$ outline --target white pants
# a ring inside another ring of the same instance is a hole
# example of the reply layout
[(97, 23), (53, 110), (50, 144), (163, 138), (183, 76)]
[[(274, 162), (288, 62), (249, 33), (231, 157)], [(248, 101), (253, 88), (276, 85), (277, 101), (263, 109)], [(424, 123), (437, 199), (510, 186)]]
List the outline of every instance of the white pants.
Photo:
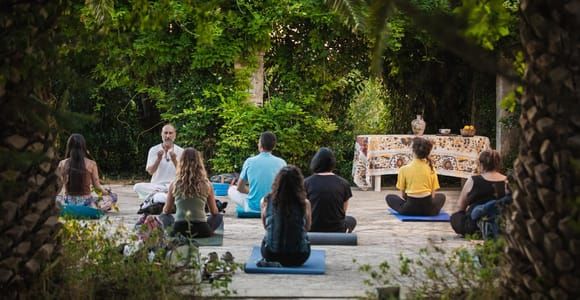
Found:
[(168, 188), (168, 184), (143, 183), (138, 183), (134, 185), (134, 190), (138, 195), (140, 199), (146, 199), (150, 194), (155, 193), (153, 197), (153, 202), (160, 203), (165, 203), (166, 201)]
[(248, 204), (248, 194), (242, 193), (237, 190), (237, 186), (233, 185), (231, 185), (228, 190), (228, 195), (229, 199), (233, 201), (238, 205), (243, 208), (245, 212), (250, 211)]

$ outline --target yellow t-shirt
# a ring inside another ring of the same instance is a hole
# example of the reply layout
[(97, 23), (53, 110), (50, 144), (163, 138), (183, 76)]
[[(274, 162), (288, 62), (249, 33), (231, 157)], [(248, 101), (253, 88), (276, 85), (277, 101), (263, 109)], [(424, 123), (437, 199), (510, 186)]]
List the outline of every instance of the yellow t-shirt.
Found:
[(400, 190), (405, 192), (408, 195), (412, 197), (424, 197), (430, 195), (435, 190), (440, 188), (436, 172), (432, 170), (427, 161), (422, 159), (413, 159), (409, 164), (402, 167), (399, 170), (396, 187)]

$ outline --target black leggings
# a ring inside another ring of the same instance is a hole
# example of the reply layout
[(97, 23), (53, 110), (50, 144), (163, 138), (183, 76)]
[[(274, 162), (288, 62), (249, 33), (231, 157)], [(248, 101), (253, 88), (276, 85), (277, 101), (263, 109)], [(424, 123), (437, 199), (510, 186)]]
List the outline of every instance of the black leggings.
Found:
[(213, 233), (223, 222), (223, 214), (218, 214), (216, 215), (210, 215), (206, 222), (196, 222), (180, 221), (176, 221), (173, 225), (173, 234), (179, 233), (186, 237), (210, 237)]
[(269, 251), (265, 245), (265, 241), (262, 241), (261, 250), (262, 257), (267, 261), (271, 261), (278, 262), (283, 266), (300, 266), (304, 264), (310, 255), (310, 247), (308, 247), (308, 252), (302, 253), (276, 253)]
[(445, 195), (441, 193), (436, 193), (434, 197), (430, 195), (426, 197), (421, 198), (407, 197), (407, 199), (402, 199), (399, 195), (390, 194), (386, 196), (386, 201), (389, 207), (401, 214), (405, 215), (426, 216), (433, 216), (439, 214), (439, 213), (445, 202)]

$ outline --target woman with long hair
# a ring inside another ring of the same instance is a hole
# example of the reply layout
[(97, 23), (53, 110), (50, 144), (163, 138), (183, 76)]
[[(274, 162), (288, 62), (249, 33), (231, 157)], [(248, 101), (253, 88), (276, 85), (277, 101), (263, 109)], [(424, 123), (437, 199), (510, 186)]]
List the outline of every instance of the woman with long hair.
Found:
[[(476, 221), (471, 215), (475, 207), (485, 204), (491, 201), (503, 199), (509, 192), (506, 176), (500, 172), (501, 161), (500, 154), (494, 150), (486, 150), (481, 153), (479, 157), (479, 164), (480, 174), (468, 178), (464, 185), (459, 197), (459, 210), (452, 215), (450, 220), (451, 225), (455, 232), (462, 235), (475, 233), (478, 229)], [(509, 197), (502, 202), (508, 202), (512, 199)]]
[(277, 262), (284, 266), (300, 266), (307, 260), (310, 255), (310, 244), (307, 237), (307, 233), (311, 224), (311, 212), (310, 203), (306, 198), (306, 194), (304, 186), (304, 179), (300, 169), (295, 166), (289, 165), (282, 168), (276, 176), (273, 184), (271, 193), (264, 197), (261, 207), (262, 222), (266, 232), (262, 244), (261, 251), (262, 255), (266, 262)]
[(356, 225), (356, 220), (354, 217), (345, 215), (348, 208), (349, 199), (353, 196), (349, 182), (343, 178), (333, 173), (336, 165), (336, 159), (333, 152), (329, 148), (321, 147), (311, 160), (310, 169), (314, 174), (305, 179), (305, 185), (307, 196), (312, 206), (312, 226), (310, 231), (317, 232), (352, 232)]
[(414, 156), (413, 160), (408, 164), (400, 168), (398, 174), (396, 187), (402, 191), (402, 197), (394, 194), (387, 194), (386, 201), (389, 207), (401, 214), (408, 215), (427, 216), (438, 215), (445, 202), (445, 194), (434, 192), (440, 188), (437, 175), (434, 168), (433, 163), (429, 156), (433, 146), (431, 142), (423, 138), (416, 137), (413, 140), (412, 148)]
[(65, 159), (60, 161), (57, 170), (57, 172), (65, 189), (65, 195), (56, 198), (64, 204), (82, 205), (96, 207), (98, 198), (91, 195), (91, 183), (95, 190), (103, 195), (110, 194), (107, 190), (103, 188), (100, 183), (98, 169), (96, 162), (90, 158), (84, 137), (80, 134), (75, 133), (69, 137), (66, 148)]
[[(181, 156), (176, 173), (176, 179), (170, 185), (168, 190), (167, 199), (163, 209), (163, 215), (171, 214), (174, 204), (176, 208), (175, 221), (173, 225), (173, 235), (178, 233), (188, 237), (209, 237), (223, 222), (223, 217), (219, 212), (217, 207), (213, 189), (207, 175), (203, 160), (200, 152), (193, 148), (186, 148)], [(211, 215), (206, 218), (205, 208), (207, 204)]]

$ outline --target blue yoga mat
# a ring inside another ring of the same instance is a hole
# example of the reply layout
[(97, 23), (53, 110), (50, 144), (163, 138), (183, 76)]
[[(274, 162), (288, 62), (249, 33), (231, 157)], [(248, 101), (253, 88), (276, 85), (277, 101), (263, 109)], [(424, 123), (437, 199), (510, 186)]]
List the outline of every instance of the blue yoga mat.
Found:
[(388, 211), (394, 216), (401, 221), (406, 222), (449, 222), (450, 218), (449, 214), (442, 210), (441, 210), (439, 214), (434, 216), (418, 216), (402, 215), (390, 208), (388, 208)]
[(101, 218), (104, 214), (104, 212), (98, 209), (87, 206), (79, 205), (72, 205), (68, 204), (61, 207), (60, 216), (67, 217), (75, 219), (97, 219)]
[(255, 264), (262, 259), (260, 247), (254, 246), (250, 257), (245, 265), (245, 273), (257, 273), (280, 274), (303, 274), (320, 275), (325, 273), (325, 250), (316, 250), (312, 249), (310, 256), (303, 266), (297, 267), (259, 267)]
[(242, 207), (238, 205), (236, 208), (236, 214), (238, 218), (261, 218), (261, 212), (259, 211), (244, 211)]

